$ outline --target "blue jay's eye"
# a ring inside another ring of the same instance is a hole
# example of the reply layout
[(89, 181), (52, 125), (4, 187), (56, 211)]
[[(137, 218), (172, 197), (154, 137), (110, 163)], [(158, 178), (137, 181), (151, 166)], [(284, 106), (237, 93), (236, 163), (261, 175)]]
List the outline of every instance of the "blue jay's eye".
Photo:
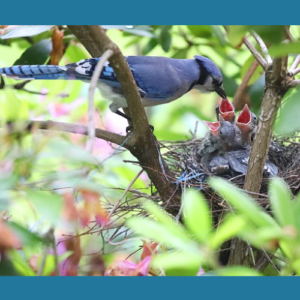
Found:
[(222, 133), (224, 132), (220, 131), (220, 135), (224, 134)]

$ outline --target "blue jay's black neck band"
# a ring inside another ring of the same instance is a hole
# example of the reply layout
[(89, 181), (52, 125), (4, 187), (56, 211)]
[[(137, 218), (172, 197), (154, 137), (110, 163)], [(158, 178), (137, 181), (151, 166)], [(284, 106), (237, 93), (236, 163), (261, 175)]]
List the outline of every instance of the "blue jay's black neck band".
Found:
[(205, 82), (208, 76), (208, 73), (201, 62), (202, 61), (196, 60), (197, 64), (198, 63), (200, 71), (199, 73), (200, 73), (199, 79), (193, 84), (195, 85), (197, 84), (204, 85)]

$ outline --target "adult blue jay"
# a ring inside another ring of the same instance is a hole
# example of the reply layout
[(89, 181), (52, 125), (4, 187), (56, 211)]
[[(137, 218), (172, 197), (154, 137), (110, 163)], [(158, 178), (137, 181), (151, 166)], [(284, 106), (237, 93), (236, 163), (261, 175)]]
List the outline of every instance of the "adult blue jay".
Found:
[[(153, 106), (171, 102), (179, 98), (192, 89), (196, 89), (203, 93), (216, 92), (223, 98), (227, 98), (223, 86), (223, 78), (221, 72), (214, 62), (207, 58), (202, 56), (195, 55), (193, 59), (175, 59), (163, 57), (131, 56), (126, 57), (127, 62), (135, 80), (141, 97), (143, 106)], [(5, 74), (6, 76), (18, 79), (51, 79), (76, 80), (89, 81), (100, 58), (93, 58), (84, 60), (64, 66), (42, 65), (20, 66), (14, 66), (6, 68), (0, 68), (0, 74)], [(111, 111), (129, 119), (125, 114), (119, 111), (119, 108), (127, 108), (127, 103), (122, 92), (121, 86), (117, 79), (113, 69), (108, 62), (107, 62), (100, 76), (98, 86), (104, 98), (112, 101), (109, 107)]]

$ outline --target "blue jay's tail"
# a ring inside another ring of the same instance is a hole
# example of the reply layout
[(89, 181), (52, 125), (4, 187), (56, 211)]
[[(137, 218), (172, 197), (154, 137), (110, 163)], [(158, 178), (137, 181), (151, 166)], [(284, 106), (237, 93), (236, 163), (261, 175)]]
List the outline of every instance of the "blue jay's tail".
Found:
[[(78, 80), (89, 81), (92, 76), (96, 66), (100, 58), (94, 58), (90, 59), (82, 60), (76, 63), (69, 64), (65, 66), (47, 65), (31, 65), (15, 66), (3, 68), (0, 68), (0, 74), (2, 74), (15, 79), (34, 79), (53, 80), (57, 79), (70, 80)], [(104, 82), (111, 82), (112, 85), (116, 84), (117, 79), (112, 68), (106, 63), (102, 72), (99, 79)]]
[(19, 79), (71, 79), (73, 78), (68, 78), (67, 71), (66, 73), (67, 69), (68, 68), (64, 67), (49, 65), (25, 65), (21, 66), (15, 66), (3, 68), (0, 68), (0, 74), (6, 75), (8, 77)]

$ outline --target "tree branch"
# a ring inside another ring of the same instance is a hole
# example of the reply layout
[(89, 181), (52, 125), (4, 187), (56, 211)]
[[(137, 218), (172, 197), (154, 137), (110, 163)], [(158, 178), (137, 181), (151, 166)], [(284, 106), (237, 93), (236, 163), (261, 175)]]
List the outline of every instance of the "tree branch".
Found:
[(290, 87), (296, 87), (300, 85), (300, 80), (294, 80), (289, 83)]
[[(30, 121), (29, 125), (28, 127), (32, 128), (36, 128), (44, 130), (50, 130), (78, 134), (88, 136), (88, 127), (81, 125), (67, 123), (50, 121)], [(128, 149), (133, 146), (132, 139), (129, 139), (124, 143), (127, 137), (120, 135), (107, 131), (99, 129), (95, 129), (95, 137), (118, 145), (122, 145), (124, 148)]]
[(291, 75), (293, 76), (299, 73), (300, 73), (300, 67), (298, 68), (297, 68), (290, 72)]
[(117, 46), (107, 37), (103, 29), (99, 26), (78, 26), (68, 25), (69, 28), (76, 36), (93, 57), (100, 57), (107, 49), (111, 49), (115, 53), (109, 60), (110, 64), (114, 70), (119, 81), (122, 87), (122, 91), (128, 104), (128, 109), (131, 117), (134, 130), (134, 134), (130, 139), (130, 146), (128, 143), (127, 148), (139, 161), (139, 163), (147, 173), (150, 179), (153, 183), (164, 202), (169, 200), (170, 205), (165, 209), (169, 212), (176, 215), (180, 206), (181, 194), (180, 189), (177, 188), (176, 184), (169, 180), (173, 175), (167, 165), (161, 157), (158, 143), (155, 137), (150, 130), (145, 111), (142, 105), (138, 91), (132, 74), (124, 57)]
[(272, 60), (267, 48), (264, 42), (261, 38), (257, 33), (253, 32), (253, 36), (259, 45), (265, 57), (267, 64), (272, 64)]
[(289, 70), (289, 74), (291, 75), (295, 75), (297, 73), (294, 73), (297, 66), (299, 65), (300, 61), (300, 53), (295, 59)]
[(265, 91), (261, 107), (261, 111), (256, 136), (252, 148), (248, 165), (248, 169), (244, 186), (244, 189), (248, 191), (258, 193), (260, 190), (264, 166), (267, 159), (269, 147), (272, 135), (272, 129), (282, 98), (288, 89), (287, 82), (287, 57), (283, 57), (281, 58), (275, 58), (272, 65), (267, 68), (266, 73), (266, 84)]
[(250, 42), (247, 38), (246, 36), (244, 39), (244, 43), (249, 50), (253, 55), (255, 58), (263, 68), (265, 71), (267, 67), (267, 63), (266, 61), (261, 55)]
[(257, 68), (259, 64), (257, 60), (254, 60), (254, 61), (248, 70), (243, 79), (241, 84), (238, 88), (234, 96), (233, 101), (233, 105), (237, 110), (242, 109), (245, 103), (246, 102), (242, 100), (245, 99), (242, 97), (245, 91), (252, 76)]

